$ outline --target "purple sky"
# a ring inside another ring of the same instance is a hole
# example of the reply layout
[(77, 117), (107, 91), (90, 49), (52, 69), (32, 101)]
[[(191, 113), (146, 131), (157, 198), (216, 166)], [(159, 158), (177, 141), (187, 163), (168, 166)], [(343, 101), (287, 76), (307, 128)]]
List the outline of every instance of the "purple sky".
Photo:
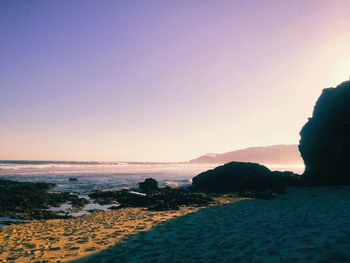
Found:
[(208, 152), (223, 152), (250, 146), (298, 143), (300, 129), (310, 115), (315, 101), (323, 88), (336, 85), (350, 76), (350, 2), (338, 0), (281, 1), (277, 0), (207, 1), (163, 1), (0, 1), (0, 159), (171, 161), (184, 161)]

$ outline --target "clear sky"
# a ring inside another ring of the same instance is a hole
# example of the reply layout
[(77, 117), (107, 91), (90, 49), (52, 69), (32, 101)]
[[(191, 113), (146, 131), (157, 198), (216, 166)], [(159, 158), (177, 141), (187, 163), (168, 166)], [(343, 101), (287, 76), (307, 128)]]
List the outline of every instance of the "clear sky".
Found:
[(312, 112), (313, 105), (323, 88), (334, 86), (350, 77), (350, 0), (309, 0), (297, 1), (264, 0), (194, 1), (187, 0), (165, 1), (88, 1), (10, 1), (0, 0), (0, 159), (163, 161), (184, 161), (208, 152), (224, 152), (250, 146), (298, 143), (300, 129)]

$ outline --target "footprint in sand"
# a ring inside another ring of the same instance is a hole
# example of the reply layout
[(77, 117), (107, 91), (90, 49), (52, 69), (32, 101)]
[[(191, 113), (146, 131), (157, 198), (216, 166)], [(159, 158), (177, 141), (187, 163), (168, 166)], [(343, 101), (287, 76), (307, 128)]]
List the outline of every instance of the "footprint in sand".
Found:
[(62, 249), (59, 247), (51, 247), (47, 250), (50, 251), (58, 251)]
[(89, 247), (91, 248), (87, 248), (83, 251), (87, 252), (90, 252), (95, 251), (99, 249), (98, 247)]
[(74, 246), (72, 247), (70, 247), (69, 250), (74, 251), (75, 250), (79, 250), (80, 248), (81, 247)]

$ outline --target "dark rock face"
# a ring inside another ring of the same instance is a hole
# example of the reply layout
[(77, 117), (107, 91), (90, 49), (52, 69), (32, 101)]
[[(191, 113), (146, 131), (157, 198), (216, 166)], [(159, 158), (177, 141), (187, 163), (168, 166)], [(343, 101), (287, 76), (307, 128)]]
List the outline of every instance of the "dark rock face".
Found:
[(144, 182), (140, 182), (139, 185), (140, 192), (141, 191), (145, 192), (152, 191), (158, 189), (158, 183), (155, 179), (151, 178), (146, 178)]
[(262, 165), (254, 163), (235, 162), (231, 162), (221, 166), (215, 168), (215, 169), (204, 172), (194, 177), (192, 183), (195, 188), (204, 191), (220, 193), (238, 192), (236, 193), (251, 192), (256, 193), (268, 191), (273, 191), (279, 193), (284, 192), (285, 187), (293, 184), (297, 177), (291, 172), (272, 172), (266, 167)]
[(346, 81), (335, 88), (324, 89), (314, 108), (313, 115), (304, 126), (300, 132), (301, 138), (299, 146), (300, 152), (305, 164), (306, 168), (302, 178), (306, 184), (315, 185), (327, 185), (350, 184), (350, 81)]

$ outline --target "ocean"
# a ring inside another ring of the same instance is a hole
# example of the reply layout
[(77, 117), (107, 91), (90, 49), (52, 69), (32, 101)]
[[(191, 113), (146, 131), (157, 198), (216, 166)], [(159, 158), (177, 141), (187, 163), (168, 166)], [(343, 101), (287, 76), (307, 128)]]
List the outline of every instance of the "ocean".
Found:
[[(212, 165), (192, 165), (185, 163), (142, 163), (102, 162), (78, 162), (56, 161), (0, 161), (0, 178), (26, 182), (42, 182), (55, 184), (53, 191), (62, 192), (70, 192), (80, 194), (86, 194), (94, 190), (102, 189), (107, 190), (117, 190), (127, 188), (137, 187), (139, 182), (143, 181), (147, 178), (151, 177), (157, 180), (160, 186), (182, 186), (190, 184), (193, 177), (201, 172), (212, 168)], [(77, 180), (68, 180), (72, 178)]]
[[(42, 182), (55, 184), (53, 191), (60, 192), (69, 192), (79, 194), (86, 194), (94, 190), (102, 189), (107, 190), (117, 190), (125, 188), (133, 188), (138, 186), (138, 183), (149, 177), (156, 179), (160, 186), (183, 186), (191, 184), (191, 179), (198, 174), (209, 169), (214, 168), (218, 164), (200, 164), (178, 163), (115, 162), (82, 162), (60, 161), (0, 161), (0, 178), (26, 182)], [(300, 173), (303, 169), (301, 165), (291, 166), (282, 166), (274, 167), (268, 166), (273, 170), (291, 170)]]

